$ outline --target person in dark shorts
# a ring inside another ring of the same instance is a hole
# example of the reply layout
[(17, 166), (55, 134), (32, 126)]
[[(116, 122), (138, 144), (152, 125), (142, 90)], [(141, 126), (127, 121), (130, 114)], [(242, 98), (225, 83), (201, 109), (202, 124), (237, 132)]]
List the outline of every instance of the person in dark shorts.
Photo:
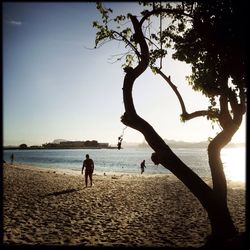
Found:
[(86, 154), (86, 158), (83, 162), (82, 169), (82, 173), (83, 175), (83, 171), (85, 167), (85, 184), (87, 188), (88, 182), (88, 176), (90, 180), (90, 184), (92, 187), (92, 177), (94, 169), (94, 163), (92, 159), (91, 158), (90, 159), (88, 154)]
[(145, 160), (144, 159), (141, 163), (141, 174), (143, 174), (145, 168), (146, 168), (145, 164)]

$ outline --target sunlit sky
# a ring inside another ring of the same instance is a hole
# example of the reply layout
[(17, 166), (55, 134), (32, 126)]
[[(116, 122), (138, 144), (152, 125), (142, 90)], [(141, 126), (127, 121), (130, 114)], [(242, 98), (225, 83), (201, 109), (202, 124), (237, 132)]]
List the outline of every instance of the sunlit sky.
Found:
[[(94, 47), (96, 30), (92, 26), (92, 22), (100, 18), (94, 2), (77, 3), (63, 2), (54, 3), (50, 2), (31, 3), (5, 2), (3, 6), (3, 126), (4, 145), (17, 145), (24, 143), (30, 145), (38, 145), (58, 139), (75, 140), (95, 140), (117, 144), (117, 137), (121, 135), (124, 126), (119, 120), (124, 111), (122, 96), (122, 87), (124, 74), (120, 63), (112, 63), (109, 59), (112, 55), (119, 54), (124, 48), (121, 43), (113, 42), (107, 44), (98, 49), (88, 49)], [(210, 137), (214, 137), (220, 129), (217, 125), (212, 130), (210, 121), (200, 117), (184, 123), (180, 122), (180, 105), (174, 93), (161, 77), (153, 75), (149, 69), (135, 82), (133, 95), (137, 113), (151, 124), (163, 139), (182, 141), (205, 141)], [(190, 112), (206, 108), (208, 104), (207, 99), (199, 93), (195, 93), (184, 78), (191, 73), (190, 66), (169, 58), (164, 61), (164, 71), (177, 86), (184, 99), (187, 109)], [(119, 3), (110, 2), (105, 5), (114, 9), (115, 13), (128, 12), (135, 14), (138, 9), (136, 3), (123, 2)], [(140, 143), (144, 141), (144, 136), (139, 132), (130, 128), (126, 128), (123, 141)], [(241, 127), (234, 137), (232, 142), (245, 142), (245, 118)]]

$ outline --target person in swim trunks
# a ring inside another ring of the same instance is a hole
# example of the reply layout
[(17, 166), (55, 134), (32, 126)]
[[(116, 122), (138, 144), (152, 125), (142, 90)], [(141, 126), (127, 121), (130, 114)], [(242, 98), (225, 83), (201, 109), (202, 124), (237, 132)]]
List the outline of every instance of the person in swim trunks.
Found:
[(88, 176), (90, 180), (90, 184), (92, 187), (92, 177), (94, 169), (94, 163), (92, 159), (91, 158), (90, 159), (88, 154), (86, 154), (86, 158), (83, 162), (82, 169), (82, 173), (83, 175), (83, 171), (85, 167), (85, 184), (87, 188), (88, 182)]
[(145, 164), (145, 160), (144, 159), (141, 163), (141, 174), (143, 174), (145, 168), (146, 168)]

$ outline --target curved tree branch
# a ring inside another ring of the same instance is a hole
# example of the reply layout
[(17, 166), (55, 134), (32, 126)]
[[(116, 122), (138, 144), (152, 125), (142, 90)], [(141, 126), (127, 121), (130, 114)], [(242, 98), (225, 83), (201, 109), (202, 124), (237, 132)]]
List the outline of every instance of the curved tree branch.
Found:
[(169, 85), (175, 93), (179, 101), (181, 106), (182, 112), (181, 116), (183, 120), (189, 120), (197, 117), (204, 116), (209, 116), (218, 117), (218, 115), (214, 112), (210, 110), (203, 110), (197, 111), (190, 113), (187, 112), (186, 109), (183, 99), (176, 86), (176, 85), (173, 84), (170, 78), (170, 76), (168, 77), (160, 70), (157, 68), (155, 68), (156, 72), (163, 77), (163, 78)]
[(218, 134), (216, 136), (210, 143), (208, 147), (208, 154), (209, 164), (211, 172), (213, 184), (213, 189), (215, 193), (219, 196), (226, 202), (227, 196), (227, 189), (226, 178), (223, 169), (223, 163), (222, 163), (220, 155), (221, 149), (229, 143), (234, 135), (238, 129), (234, 124), (232, 120), (227, 126), (225, 129), (224, 129)]
[[(221, 149), (229, 143), (241, 124), (243, 112), (239, 112), (237, 99), (236, 96), (227, 85), (227, 81), (228, 77), (225, 75), (221, 74), (220, 85), (222, 88), (224, 94), (220, 96), (219, 103), (220, 101), (220, 106), (219, 123), (223, 129), (210, 143), (208, 147), (208, 154), (209, 164), (211, 172), (214, 192), (216, 192), (226, 204), (227, 196), (227, 189), (226, 178), (224, 173), (223, 166), (220, 155)], [(228, 102), (230, 103), (233, 112), (234, 118), (230, 114), (228, 106)]]
[(157, 49), (160, 49), (153, 41), (146, 37), (144, 38), (149, 41), (149, 43), (153, 44)]
[(123, 41), (125, 41), (126, 44), (129, 45), (136, 54), (139, 60), (141, 57), (141, 56), (137, 49), (127, 38), (123, 36), (118, 32), (113, 30), (112, 33), (117, 35), (120, 36)]

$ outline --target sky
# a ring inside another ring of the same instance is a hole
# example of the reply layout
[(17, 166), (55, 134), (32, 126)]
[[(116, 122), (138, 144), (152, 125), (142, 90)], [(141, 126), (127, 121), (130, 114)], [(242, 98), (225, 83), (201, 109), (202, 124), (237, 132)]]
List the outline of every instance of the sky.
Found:
[[(19, 2), (4, 2), (3, 7), (3, 141), (4, 146), (11, 145), (18, 145), (25, 143), (29, 146), (51, 142), (55, 139), (76, 140), (95, 140), (115, 145), (125, 126), (119, 121), (124, 111), (122, 96), (122, 89), (124, 73), (119, 62), (112, 64), (111, 56), (121, 53), (124, 49), (123, 44), (116, 42), (110, 42), (97, 49), (93, 49), (95, 44), (95, 30), (92, 26), (92, 22), (100, 18), (94, 2), (79, 3), (63, 2)], [(212, 130), (211, 122), (204, 118), (200, 117), (184, 123), (180, 122), (181, 109), (178, 100), (173, 92), (160, 76), (154, 75), (149, 69), (139, 77), (134, 84), (133, 95), (136, 110), (139, 115), (151, 124), (163, 139), (194, 142), (205, 141), (210, 137), (214, 137), (221, 129), (216, 125)], [(191, 73), (191, 67), (184, 63), (172, 60), (170, 56), (164, 61), (164, 73), (171, 76), (171, 80), (178, 88), (183, 97), (188, 113), (206, 108), (209, 101), (199, 93), (194, 92), (188, 84), (185, 77)], [(105, 6), (114, 9), (114, 14), (126, 11), (135, 14), (138, 9), (136, 3), (128, 2), (107, 2)], [(124, 132), (124, 141), (143, 143), (144, 137), (140, 132), (128, 127)], [(244, 142), (246, 138), (246, 125), (244, 119), (240, 128), (231, 142)]]

